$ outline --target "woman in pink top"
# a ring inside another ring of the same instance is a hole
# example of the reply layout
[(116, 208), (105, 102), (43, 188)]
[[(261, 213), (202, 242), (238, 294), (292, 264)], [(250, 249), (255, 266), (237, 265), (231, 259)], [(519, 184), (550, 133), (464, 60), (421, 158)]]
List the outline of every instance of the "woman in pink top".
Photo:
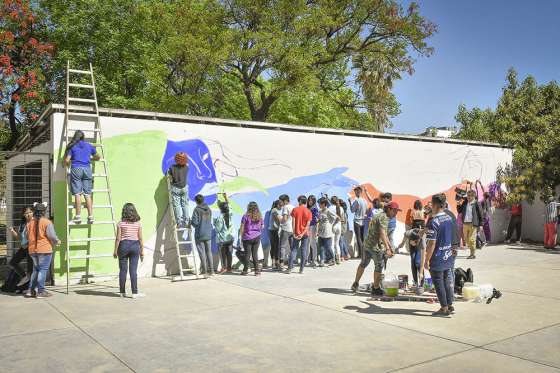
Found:
[(245, 252), (244, 267), (241, 275), (247, 275), (249, 266), (249, 258), (252, 257), (253, 267), (254, 265), (255, 276), (261, 275), (258, 263), (258, 248), (259, 248), (261, 232), (263, 227), (263, 218), (256, 202), (251, 202), (248, 204), (247, 211), (241, 221), (240, 234)]
[(125, 298), (125, 289), (127, 270), (129, 271), (132, 291), (132, 298), (144, 297), (144, 294), (138, 292), (137, 283), (137, 270), (139, 257), (142, 261), (144, 256), (142, 233), (141, 229), (140, 218), (135, 207), (132, 203), (126, 203), (123, 207), (121, 220), (117, 225), (117, 236), (115, 242), (115, 248), (113, 256), (119, 259), (119, 267), (120, 271), (119, 276), (120, 296)]

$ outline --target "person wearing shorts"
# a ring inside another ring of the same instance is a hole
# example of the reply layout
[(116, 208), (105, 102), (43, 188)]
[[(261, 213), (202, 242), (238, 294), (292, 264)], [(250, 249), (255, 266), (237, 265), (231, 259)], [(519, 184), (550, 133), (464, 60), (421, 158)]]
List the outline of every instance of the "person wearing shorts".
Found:
[(73, 220), (75, 224), (81, 224), (81, 196), (83, 195), (85, 199), (88, 216), (87, 220), (89, 224), (93, 223), (92, 201), (91, 197), (93, 184), (93, 179), (91, 165), (91, 160), (96, 161), (100, 160), (100, 156), (98, 155), (94, 146), (84, 140), (84, 132), (77, 130), (72, 139), (66, 147), (64, 159), (65, 165), (70, 168), (70, 187), (72, 195), (74, 196), (76, 213)]
[(385, 265), (385, 258), (394, 256), (394, 251), (389, 241), (387, 232), (390, 219), (395, 217), (400, 210), (399, 205), (395, 202), (390, 202), (384, 206), (384, 211), (373, 216), (369, 224), (369, 232), (364, 243), (364, 251), (362, 259), (356, 271), (355, 280), (351, 287), (353, 292), (357, 292), (359, 286), (359, 282), (365, 269), (369, 264), (373, 260), (375, 266), (374, 271), (374, 280), (372, 290), (372, 295), (377, 296), (385, 294), (381, 288), (381, 278), (383, 269)]

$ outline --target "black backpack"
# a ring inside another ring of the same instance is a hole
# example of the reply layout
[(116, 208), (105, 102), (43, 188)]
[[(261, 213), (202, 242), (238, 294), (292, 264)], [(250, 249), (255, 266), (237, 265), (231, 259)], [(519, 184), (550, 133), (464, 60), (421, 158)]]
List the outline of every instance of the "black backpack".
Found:
[(21, 280), (21, 276), (14, 271), (15, 270), (10, 270), (4, 283), (0, 288), (0, 291), (7, 293), (20, 293), (26, 290), (29, 286), (29, 281), (18, 287), (17, 284)]
[(469, 267), (466, 272), (464, 269), (460, 268), (456, 268), (454, 273), (455, 275), (454, 288), (454, 292), (457, 294), (461, 295), (462, 293), (462, 289), (464, 285), (464, 283), (469, 282), (474, 282), (474, 276), (472, 271)]

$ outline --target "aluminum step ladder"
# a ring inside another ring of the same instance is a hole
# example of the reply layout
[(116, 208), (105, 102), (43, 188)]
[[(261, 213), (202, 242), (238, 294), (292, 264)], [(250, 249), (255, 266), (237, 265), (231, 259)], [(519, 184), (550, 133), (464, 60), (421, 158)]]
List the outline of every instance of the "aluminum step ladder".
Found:
[[(70, 279), (81, 279), (88, 283), (91, 277), (116, 277), (118, 273), (94, 274), (90, 272), (91, 260), (112, 257), (112, 253), (93, 253), (92, 242), (107, 241), (115, 241), (116, 227), (115, 214), (112, 201), (109, 180), (109, 171), (102, 139), (102, 132), (100, 121), (93, 70), (91, 63), (88, 70), (71, 69), (68, 60), (66, 78), (66, 99), (64, 129), (66, 146), (76, 131), (80, 130), (85, 134), (85, 139), (95, 147), (101, 159), (97, 161), (92, 161), (93, 188), (91, 197), (94, 216), (96, 211), (109, 210), (108, 218), (88, 224), (84, 218), (80, 224), (73, 221), (72, 212), (74, 208), (73, 197), (69, 188), (69, 179), (66, 183), (66, 198), (70, 200), (67, 205), (66, 218), (66, 260), (67, 294), (69, 293)], [(85, 274), (78, 277), (70, 278), (73, 264), (77, 260), (85, 261)], [(98, 230), (98, 226), (110, 226), (109, 233), (98, 236), (93, 231)], [(72, 237), (72, 231), (87, 230), (87, 235), (83, 234), (79, 237)], [(80, 243), (86, 248), (70, 249)], [(101, 199), (107, 202), (95, 204), (95, 200)], [(77, 251), (84, 251), (87, 253), (79, 255), (73, 253)], [(86, 203), (82, 202), (82, 214)], [(70, 170), (66, 168), (68, 177)], [(95, 188), (101, 184), (103, 186)]]
[[(171, 190), (171, 176), (167, 175), (166, 177), (169, 201), (170, 221), (169, 229), (171, 229), (175, 242), (179, 272), (179, 276), (173, 276), (171, 281), (182, 281), (187, 279), (184, 273), (194, 273), (196, 279), (199, 279), (199, 275), (196, 251), (196, 244), (194, 238), (194, 233), (192, 227), (184, 227), (178, 228), (173, 205)], [(189, 263), (189, 260), (192, 260), (192, 267)], [(189, 254), (188, 250), (189, 246), (191, 249)]]

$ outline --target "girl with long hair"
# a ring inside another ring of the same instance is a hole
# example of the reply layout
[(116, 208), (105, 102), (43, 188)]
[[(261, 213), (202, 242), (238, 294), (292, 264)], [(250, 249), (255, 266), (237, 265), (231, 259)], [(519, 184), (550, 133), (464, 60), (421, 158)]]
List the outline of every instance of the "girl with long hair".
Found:
[(45, 217), (46, 209), (46, 205), (41, 203), (35, 203), (33, 211), (33, 219), (27, 223), (27, 228), (28, 250), (33, 262), (33, 271), (30, 282), (29, 291), (26, 295), (26, 297), (46, 298), (52, 295), (45, 290), (45, 282), (52, 258), (53, 246), (60, 244), (60, 241), (57, 236), (53, 224), (49, 219)]
[(249, 257), (251, 255), (255, 273), (255, 277), (260, 275), (260, 270), (258, 262), (258, 254), (261, 232), (263, 228), (263, 218), (256, 202), (250, 202), (247, 207), (247, 212), (242, 216), (240, 233), (244, 248), (245, 254), (244, 267), (241, 275), (247, 275), (249, 267)]
[(119, 292), (121, 297), (125, 297), (126, 293), (125, 288), (126, 283), (127, 269), (129, 272), (133, 299), (146, 296), (138, 292), (137, 279), (137, 275), (138, 259), (143, 260), (144, 255), (143, 248), (143, 241), (140, 217), (135, 207), (132, 203), (127, 203), (122, 207), (121, 220), (117, 225), (117, 235), (115, 241), (114, 258), (119, 260)]
[(282, 205), (283, 205), (281, 200), (275, 200), (272, 205), (270, 212), (270, 215), (268, 229), (271, 248), (271, 254), (273, 270), (278, 270), (280, 266), (279, 233), (280, 221)]
[(412, 214), (412, 228), (424, 228), (425, 226), (424, 212), (423, 208), (422, 203), (419, 199), (414, 202)]

